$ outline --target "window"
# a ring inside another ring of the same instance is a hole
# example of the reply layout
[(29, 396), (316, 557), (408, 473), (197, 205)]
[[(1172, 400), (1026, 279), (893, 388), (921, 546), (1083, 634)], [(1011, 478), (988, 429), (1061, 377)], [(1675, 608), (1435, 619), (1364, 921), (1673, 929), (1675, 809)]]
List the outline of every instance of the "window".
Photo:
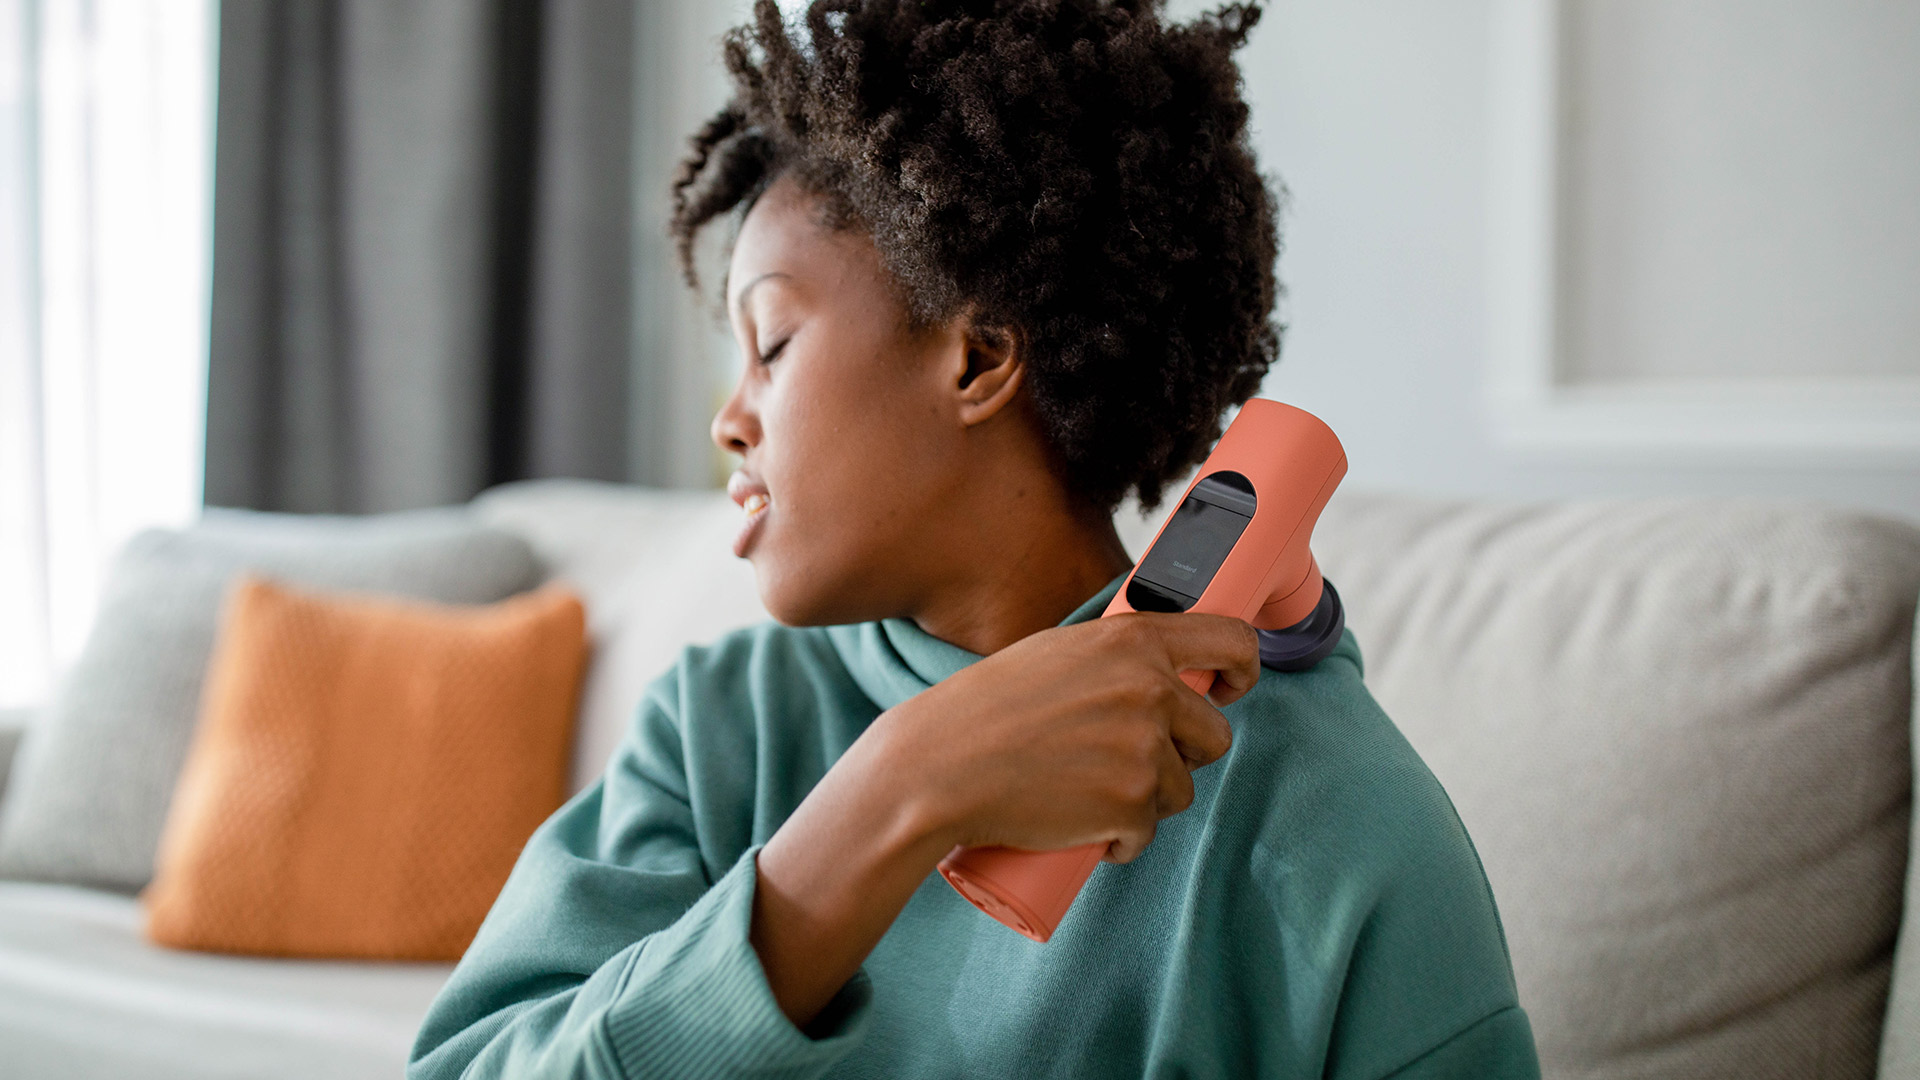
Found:
[(186, 523), (200, 508), (209, 263), (215, 0), (0, 0), (0, 707), (43, 700), (57, 668), (77, 652), (98, 597), (102, 570), (118, 546), (144, 526)]

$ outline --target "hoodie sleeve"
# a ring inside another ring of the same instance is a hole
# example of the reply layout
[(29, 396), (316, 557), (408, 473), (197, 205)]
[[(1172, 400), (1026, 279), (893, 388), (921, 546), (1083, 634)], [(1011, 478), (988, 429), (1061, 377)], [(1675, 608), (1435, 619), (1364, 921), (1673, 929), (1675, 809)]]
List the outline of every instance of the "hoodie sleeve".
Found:
[(565, 805), (533, 834), (477, 936), (429, 1011), (410, 1054), (409, 1080), (497, 1077), (813, 1077), (822, 1075), (857, 1043), (868, 1022), (872, 990), (864, 974), (856, 975), (805, 1033), (779, 1009), (748, 937), (756, 882), (755, 845), (714, 876), (700, 849), (674, 715), (674, 674), (656, 684), (604, 777)]

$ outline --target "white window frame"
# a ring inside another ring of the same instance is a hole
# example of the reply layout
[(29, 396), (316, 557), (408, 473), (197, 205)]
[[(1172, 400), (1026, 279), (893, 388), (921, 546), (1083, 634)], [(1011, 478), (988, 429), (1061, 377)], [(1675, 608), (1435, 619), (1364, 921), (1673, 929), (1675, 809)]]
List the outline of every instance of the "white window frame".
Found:
[(1501, 444), (1511, 450), (1614, 461), (1645, 451), (1703, 459), (1789, 461), (1815, 455), (1822, 464), (1911, 465), (1920, 455), (1920, 379), (1901, 376), (1629, 380), (1600, 384), (1565, 381), (1558, 355), (1562, 279), (1560, 198), (1563, 162), (1563, 0), (1494, 0), (1489, 91), (1489, 405), (1493, 429)]

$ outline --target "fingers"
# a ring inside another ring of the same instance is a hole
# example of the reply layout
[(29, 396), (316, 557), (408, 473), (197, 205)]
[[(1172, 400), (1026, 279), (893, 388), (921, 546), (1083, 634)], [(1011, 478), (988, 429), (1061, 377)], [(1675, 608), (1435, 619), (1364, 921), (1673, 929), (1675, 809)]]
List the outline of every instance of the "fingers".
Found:
[(1129, 821), (1110, 842), (1103, 860), (1118, 863), (1130, 862), (1148, 847), (1156, 834), (1158, 820), (1184, 811), (1192, 805), (1195, 795), (1190, 769), (1163, 739), (1156, 757), (1156, 776), (1150, 796), (1144, 799), (1132, 799), (1126, 804), (1125, 816)]
[[(1240, 699), (1254, 687), (1260, 676), (1260, 666), (1257, 637), (1255, 637), (1252, 667), (1238, 667), (1218, 671), (1206, 697), (1216, 705), (1224, 707)], [(1248, 625), (1247, 629), (1251, 634), (1252, 628)]]
[(1257, 635), (1249, 624), (1232, 617), (1204, 614), (1133, 613), (1122, 618), (1143, 620), (1160, 644), (1168, 663), (1174, 671), (1202, 670), (1218, 672), (1210, 696), (1219, 704), (1228, 704), (1242, 696), (1254, 686), (1259, 677), (1259, 651)]
[(1209, 698), (1224, 705), (1244, 695), (1259, 678), (1258, 642), (1252, 628), (1238, 619), (1202, 614), (1134, 613), (1100, 621), (1111, 625), (1102, 630), (1125, 644), (1125, 649), (1150, 660), (1158, 676), (1143, 671), (1153, 689), (1153, 709), (1165, 726), (1164, 731), (1188, 770), (1211, 763), (1229, 751), (1233, 739), (1231, 727), (1209, 699), (1194, 692), (1193, 672), (1219, 672), (1218, 678), (1206, 677), (1216, 686)]
[(1157, 818), (1164, 818), (1184, 811), (1191, 806), (1195, 796), (1194, 786), (1190, 769), (1185, 761), (1173, 758), (1169, 754), (1169, 760), (1163, 762), (1156, 798), (1155, 814)]
[(1103, 861), (1125, 864), (1138, 857), (1150, 844), (1156, 832), (1154, 825), (1150, 824), (1141, 829), (1129, 831), (1111, 842), (1106, 853), (1103, 857)]
[(1210, 764), (1223, 756), (1230, 750), (1233, 739), (1232, 728), (1224, 716), (1204, 699), (1191, 695), (1182, 695), (1169, 722), (1168, 735), (1188, 770)]

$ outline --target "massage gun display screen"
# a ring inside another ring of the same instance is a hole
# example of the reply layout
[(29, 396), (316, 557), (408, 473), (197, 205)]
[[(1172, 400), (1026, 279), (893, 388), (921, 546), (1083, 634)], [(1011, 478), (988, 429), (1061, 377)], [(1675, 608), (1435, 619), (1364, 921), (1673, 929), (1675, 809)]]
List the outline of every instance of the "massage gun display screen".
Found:
[(1209, 584), (1248, 525), (1255, 509), (1255, 497), (1251, 484), (1238, 473), (1222, 472), (1209, 475), (1194, 486), (1143, 558), (1128, 587), (1127, 601), (1135, 610), (1176, 612), (1190, 609)]

